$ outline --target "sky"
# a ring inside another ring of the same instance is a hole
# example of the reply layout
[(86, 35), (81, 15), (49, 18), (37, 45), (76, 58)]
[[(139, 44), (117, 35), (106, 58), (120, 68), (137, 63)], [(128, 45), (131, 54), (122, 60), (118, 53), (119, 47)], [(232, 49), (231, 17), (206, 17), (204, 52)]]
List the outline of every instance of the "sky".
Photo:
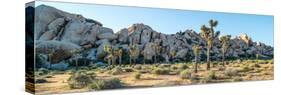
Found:
[(107, 27), (112, 29), (116, 32), (123, 28), (127, 28), (135, 23), (143, 23), (150, 26), (155, 31), (167, 34), (174, 34), (180, 31), (184, 31), (187, 29), (191, 29), (197, 31), (195, 32), (200, 32), (200, 28), (203, 24), (208, 25), (208, 21), (211, 19), (217, 20), (219, 23), (215, 30), (221, 31), (221, 35), (232, 35), (233, 37), (238, 36), (244, 33), (251, 37), (253, 41), (261, 42), (269, 45), (273, 46), (274, 42), (273, 43), (274, 31), (274, 17), (269, 15), (264, 15), (242, 14), (233, 13), (211, 12), (201, 11), (181, 10), (171, 9), (149, 8), (136, 7), (116, 6), (101, 5), (91, 4), (67, 3), (63, 2), (55, 2), (41, 1), (37, 1), (35, 5), (36, 6), (43, 4), (48, 5), (67, 12), (76, 14), (80, 14), (87, 18), (93, 19), (98, 21), (102, 23), (104, 27)]

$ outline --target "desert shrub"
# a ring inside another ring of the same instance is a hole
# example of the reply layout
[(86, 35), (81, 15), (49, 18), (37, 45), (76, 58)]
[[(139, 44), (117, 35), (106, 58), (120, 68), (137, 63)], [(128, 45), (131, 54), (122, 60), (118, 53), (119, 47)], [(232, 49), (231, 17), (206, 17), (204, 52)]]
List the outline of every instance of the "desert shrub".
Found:
[(115, 68), (111, 70), (111, 74), (114, 75), (122, 74), (123, 72), (122, 68), (118, 67), (115, 67)]
[(220, 71), (224, 71), (225, 69), (225, 67), (221, 66), (219, 66), (218, 69)]
[(164, 75), (169, 74), (170, 70), (167, 68), (155, 68), (153, 71), (154, 74), (160, 75)]
[(213, 80), (209, 78), (205, 77), (201, 79), (200, 82), (202, 84), (206, 83), (210, 83), (214, 81)]
[(45, 83), (49, 82), (45, 79), (43, 79), (39, 78), (41, 79), (37, 79), (36, 78), (35, 83)]
[(45, 78), (52, 78), (54, 76), (50, 75), (46, 75)]
[(142, 68), (142, 66), (140, 65), (136, 65), (133, 67), (137, 70), (141, 70)]
[(124, 70), (126, 72), (134, 72), (133, 68), (129, 67), (125, 67)]
[(224, 71), (224, 75), (229, 77), (236, 76), (238, 74), (238, 70), (233, 68), (228, 68)]
[(180, 72), (180, 75), (181, 79), (187, 79), (191, 78), (192, 73), (188, 70), (184, 70)]
[(185, 64), (180, 64), (179, 67), (179, 69), (184, 70), (184, 69), (188, 69), (188, 66)]
[(38, 70), (38, 75), (45, 75), (49, 73), (49, 70), (45, 68), (41, 68), (39, 69)]
[(248, 66), (253, 67), (259, 68), (262, 67), (260, 65), (256, 63), (253, 63)]
[(135, 80), (136, 79), (140, 79), (141, 77), (141, 73), (140, 72), (136, 72), (134, 75)]
[(82, 70), (89, 70), (89, 67), (83, 66), (81, 66), (77, 69)]
[(167, 68), (171, 66), (171, 64), (160, 64), (159, 67), (162, 68)]
[(243, 66), (240, 71), (241, 72), (247, 72), (251, 70), (251, 68), (247, 65), (245, 66)]
[(213, 79), (217, 79), (216, 72), (212, 70), (213, 71), (210, 71), (207, 73), (206, 78)]
[(177, 70), (179, 68), (177, 66), (173, 65), (171, 67), (172, 70)]
[(84, 71), (80, 71), (76, 73), (75, 73), (68, 79), (68, 83), (70, 87), (70, 88), (75, 89), (80, 89), (86, 87), (90, 84), (91, 84), (94, 79), (94, 76), (89, 75)]
[(112, 78), (114, 79), (104, 80), (97, 80), (93, 82), (90, 86), (91, 88), (96, 90), (111, 89), (118, 88), (122, 87), (122, 85), (121, 81), (117, 78)]

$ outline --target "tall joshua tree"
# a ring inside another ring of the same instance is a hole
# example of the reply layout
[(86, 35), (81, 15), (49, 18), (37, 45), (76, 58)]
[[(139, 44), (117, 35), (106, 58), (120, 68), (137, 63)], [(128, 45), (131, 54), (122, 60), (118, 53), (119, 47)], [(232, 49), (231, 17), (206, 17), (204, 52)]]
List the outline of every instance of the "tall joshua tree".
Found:
[(201, 30), (201, 34), (200, 32), (202, 38), (207, 42), (207, 68), (206, 66), (207, 70), (210, 70), (210, 52), (213, 45), (213, 43), (214, 39), (218, 37), (220, 33), (221, 32), (217, 31), (215, 32), (214, 28), (218, 25), (218, 21), (214, 20), (211, 19), (209, 22), (209, 27), (208, 27), (204, 25), (202, 25), (200, 29)]
[(224, 67), (225, 65), (225, 54), (227, 51), (230, 45), (230, 43), (231, 35), (224, 35), (226, 36), (222, 36), (221, 35), (220, 40), (222, 44), (222, 49), (221, 47), (222, 53), (222, 62)]
[(137, 45), (133, 44), (135, 45), (131, 45), (129, 48), (130, 64), (132, 64), (132, 60), (135, 64), (138, 50)]
[(197, 73), (198, 71), (198, 59), (200, 52), (201, 47), (198, 45), (194, 45), (193, 48), (193, 52), (195, 57), (195, 61), (194, 72)]
[(152, 47), (154, 49), (155, 53), (154, 59), (154, 63), (157, 63), (158, 62), (157, 57), (157, 55), (158, 57), (161, 52), (161, 46), (157, 45), (158, 44), (153, 44)]
[(111, 65), (112, 59), (113, 59), (112, 56), (113, 58), (112, 47), (108, 45), (105, 45), (104, 48), (104, 50), (108, 55), (106, 59), (109, 65)]

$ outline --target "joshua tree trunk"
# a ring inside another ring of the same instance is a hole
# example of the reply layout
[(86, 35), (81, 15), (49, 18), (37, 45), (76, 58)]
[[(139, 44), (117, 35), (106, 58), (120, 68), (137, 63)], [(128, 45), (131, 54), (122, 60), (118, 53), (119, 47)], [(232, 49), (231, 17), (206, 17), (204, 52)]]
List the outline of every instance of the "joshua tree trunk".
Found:
[(129, 61), (130, 65), (132, 65), (132, 58), (130, 56)]
[(222, 55), (222, 61), (224, 67), (225, 65), (225, 52), (223, 50)]
[(156, 56), (154, 56), (154, 63), (156, 63)]
[(197, 73), (198, 72), (197, 67), (198, 69), (198, 56), (195, 56), (195, 63), (194, 72)]
[(108, 64), (111, 65), (111, 61), (112, 60), (108, 59)]
[(78, 59), (75, 59), (76, 69), (77, 71), (78, 69)]
[(206, 69), (209, 70), (210, 70), (210, 48), (207, 48), (207, 65)]
[(122, 63), (122, 56), (119, 56), (119, 65), (123, 64)]

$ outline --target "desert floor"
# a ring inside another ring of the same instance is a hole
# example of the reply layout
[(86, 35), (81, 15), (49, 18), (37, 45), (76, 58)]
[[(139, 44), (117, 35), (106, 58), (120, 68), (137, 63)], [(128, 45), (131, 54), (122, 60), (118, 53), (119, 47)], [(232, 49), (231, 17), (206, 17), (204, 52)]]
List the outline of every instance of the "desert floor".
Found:
[[(114, 78), (119, 78), (123, 86), (120, 88), (130, 88), (153, 87), (167, 86), (182, 85), (199, 84), (216, 83), (235, 82), (242, 81), (246, 81), (269, 80), (274, 80), (274, 68), (272, 60), (262, 61), (247, 60), (242, 62), (231, 61), (227, 62), (228, 64), (224, 67), (220, 64), (215, 65), (214, 67), (212, 66), (211, 70), (207, 71), (206, 68), (206, 64), (199, 64), (198, 73), (193, 73), (194, 63), (185, 64), (183, 63), (168, 64), (138, 65), (128, 65), (116, 66), (109, 68), (99, 68), (91, 69), (90, 67), (86, 67), (80, 68), (88, 72), (94, 72), (95, 79), (102, 80), (106, 80)], [(35, 90), (37, 94), (63, 93), (91, 91), (95, 91), (96, 90), (89, 87), (85, 87), (80, 89), (74, 89), (70, 87), (68, 82), (70, 77), (72, 76), (73, 72), (77, 72), (77, 70), (70, 69), (65, 71), (49, 71), (48, 74), (41, 75), (36, 77), (36, 79), (42, 79), (46, 82), (39, 83), (35, 83)], [(190, 71), (190, 75), (188, 78), (184, 78), (183, 75), (185, 73), (180, 73), (184, 70)], [(161, 73), (155, 70), (163, 69)], [(121, 71), (116, 70), (116, 68), (121, 68)], [(140, 77), (136, 77), (136, 73), (138, 73)]]

